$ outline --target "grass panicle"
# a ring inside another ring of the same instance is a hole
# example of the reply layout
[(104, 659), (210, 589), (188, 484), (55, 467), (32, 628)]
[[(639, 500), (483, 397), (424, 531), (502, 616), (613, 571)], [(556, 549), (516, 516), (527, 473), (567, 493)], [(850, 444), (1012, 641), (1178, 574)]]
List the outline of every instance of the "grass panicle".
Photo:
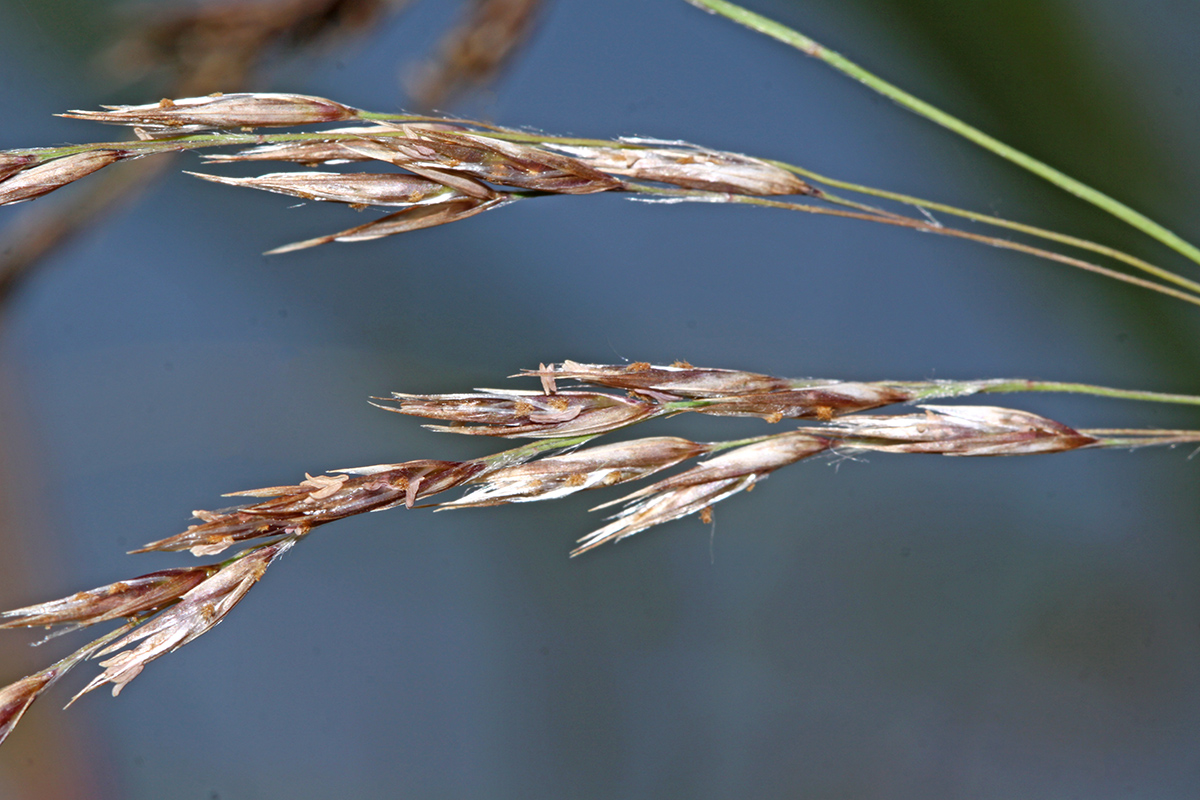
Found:
[[(1070, 266), (1200, 305), (1200, 283), (1115, 249), (1082, 239), (910, 197), (835, 181), (831, 185), (914, 206), (920, 213), (910, 216), (841, 197), (817, 185), (815, 174), (785, 163), (673, 141), (639, 139), (597, 140), (556, 137), (464, 119), (372, 112), (311, 95), (247, 92), (165, 100), (151, 104), (107, 107), (100, 111), (73, 111), (63, 116), (132, 127), (141, 140), (0, 152), (0, 205), (34, 199), (118, 161), (157, 153), (239, 146), (237, 153), (207, 155), (207, 164), (278, 161), (307, 168), (296, 172), (270, 172), (244, 179), (189, 171), (205, 181), (362, 208), (388, 209), (387, 215), (347, 229), (273, 248), (268, 253), (281, 254), (334, 242), (361, 242), (463, 220), (523, 198), (616, 192), (653, 201), (734, 203), (874, 222), (1008, 249)], [(1027, 243), (949, 227), (927, 218), (924, 208), (930, 206), (973, 220), (1062, 245), (1086, 249), (1150, 276), (1144, 277)], [(390, 170), (361, 173), (327, 170), (348, 163), (369, 163)], [(253, 133), (256, 128), (300, 128), (313, 125), (333, 125), (317, 132)], [(808, 198), (805, 202), (779, 200), (787, 195)]]
[[(424, 459), (332, 470), (289, 484), (232, 493), (246, 501), (230, 508), (192, 512), (198, 523), (132, 552), (186, 551), (203, 558), (246, 547), (222, 562), (161, 570), (0, 614), (0, 628), (58, 627), (61, 633), (111, 621), (122, 624), (45, 669), (0, 688), (0, 743), (37, 698), (82, 661), (102, 658), (101, 669), (71, 700), (107, 684), (117, 696), (148, 664), (205, 634), (226, 618), (278, 559), (319, 527), (358, 514), (395, 508), (453, 510), (555, 499), (655, 478), (653, 482), (594, 507), (620, 509), (576, 544), (571, 557), (685, 516), (711, 521), (715, 504), (752, 488), (780, 469), (821, 455), (867, 453), (972, 457), (1040, 455), (1078, 450), (1200, 443), (1200, 430), (1078, 429), (1019, 408), (926, 402), (988, 394), (1056, 391), (1130, 400), (1198, 405), (1200, 397), (1026, 379), (935, 381), (796, 379), (687, 364), (590, 364), (565, 361), (512, 375), (539, 381), (538, 390), (481, 389), (459, 394), (396, 394), (371, 401), (384, 410), (434, 421), (425, 427), (441, 432), (530, 440), (488, 456), (462, 461)], [(274, 248), (276, 254), (334, 242), (360, 242), (454, 222), (525, 199), (617, 192), (641, 200), (741, 204), (880, 223), (1005, 248), (1068, 265), (1200, 305), (1200, 283), (1103, 244), (918, 198), (822, 177), (796, 165), (677, 141), (559, 137), (467, 119), (370, 111), (308, 94), (191, 90), (154, 103), (67, 112), (64, 117), (128, 127), (137, 140), (0, 151), (0, 206), (35, 200), (124, 160), (202, 149), (207, 165), (282, 163), (295, 169), (245, 177), (189, 172), (208, 182), (387, 213), (345, 230)], [(375, 18), (406, 0), (258, 0), (195, 11), (167, 12), (125, 42), (123, 56), (132, 64), (176, 63), (189, 89), (232, 74), (240, 86), (252, 63), (281, 42)], [(799, 48), (892, 99), (1110, 212), (1196, 262), (1200, 251), (1139, 213), (913, 97), (804, 35), (723, 0), (688, 0)], [(416, 80), (418, 101), (430, 108), (495, 75), (533, 28), (542, 10), (541, 0), (473, 0), (462, 23), (444, 39), (439, 57)], [(750, 438), (705, 443), (664, 435), (597, 444), (596, 438), (681, 413), (803, 421)], [(1027, 243), (943, 226), (926, 213), (929, 209), (1095, 254), (1124, 266), (1113, 268)], [(902, 213), (833, 194), (832, 188), (907, 206), (918, 211)], [(192, 50), (217, 54), (199, 65)], [(369, 171), (337, 170), (348, 163)]]
[[(595, 508), (621, 507), (609, 521), (579, 539), (572, 557), (686, 515), (712, 520), (713, 505), (751, 488), (779, 469), (825, 453), (931, 454), (980, 457), (1049, 454), (1084, 448), (1126, 448), (1200, 442), (1200, 431), (1107, 429), (1079, 430), (1021, 409), (964, 405), (919, 405), (916, 413), (867, 414), (863, 411), (930, 399), (999, 392), (1060, 391), (1164, 402), (1200, 402), (1198, 397), (1115, 390), (1086, 385), (1016, 380), (881, 382), (792, 379), (736, 370), (699, 368), (686, 363), (607, 365), (567, 361), (522, 371), (516, 377), (538, 380), (539, 389), (431, 395), (397, 394), (374, 403), (387, 410), (438, 421), (433, 430), (531, 440), (527, 444), (468, 461), (416, 460), (307, 474), (299, 483), (231, 493), (254, 501), (221, 510), (192, 512), (199, 521), (182, 532), (148, 544), (132, 552), (189, 550), (196, 556), (214, 556), (238, 544), (249, 547), (223, 562), (164, 570), (0, 614), (0, 628), (62, 626), (65, 631), (119, 619), (125, 624), (49, 668), (0, 689), (0, 740), (7, 736), (30, 704), (78, 662), (105, 656), (101, 671), (75, 697), (110, 683), (115, 696), (151, 662), (208, 633), (258, 583), (270, 565), (318, 527), (358, 514), (400, 507), (417, 508), (421, 501), (457, 488), (462, 496), (433, 502), (435, 510), (454, 510), (554, 499), (643, 480), (692, 461), (685, 469)], [(746, 439), (702, 443), (665, 435), (594, 445), (596, 437), (629, 428), (651, 419), (687, 412), (808, 421), (806, 425)]]

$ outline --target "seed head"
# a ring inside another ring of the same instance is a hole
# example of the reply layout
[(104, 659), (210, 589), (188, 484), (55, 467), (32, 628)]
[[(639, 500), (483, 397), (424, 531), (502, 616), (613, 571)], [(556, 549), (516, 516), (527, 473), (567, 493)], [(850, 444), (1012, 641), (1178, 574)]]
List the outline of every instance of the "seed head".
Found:
[(619, 180), (596, 170), (576, 159), (531, 146), (487, 137), (481, 134), (454, 133), (423, 126), (404, 125), (399, 127), (407, 135), (403, 137), (378, 137), (358, 148), (359, 152), (394, 163), (424, 176), (452, 174), (471, 177), (480, 181), (523, 189), (566, 194), (585, 194), (621, 188)]
[(440, 504), (439, 508), (482, 507), (509, 503), (556, 499), (587, 489), (601, 488), (643, 478), (709, 451), (707, 446), (676, 437), (652, 437), (632, 441), (593, 447), (497, 470), (478, 479), (483, 485), (458, 500)]
[(15, 173), (39, 163), (39, 157), (29, 154), (17, 154), (0, 152), (0, 181)]
[(445, 185), (411, 175), (396, 173), (375, 174), (365, 173), (289, 172), (267, 174), (250, 178), (233, 178), (190, 172), (196, 177), (217, 183), (234, 186), (243, 186), (318, 201), (327, 201), (368, 206), (413, 206), (447, 202), (456, 192)]
[(135, 615), (141, 612), (158, 608), (172, 602), (217, 571), (218, 566), (207, 565), (198, 567), (169, 569), (114, 583), (57, 600), (0, 613), (0, 628), (47, 626), (74, 622), (82, 626)]
[(740, 448), (712, 458), (689, 470), (658, 482), (602, 507), (624, 502), (626, 507), (615, 516), (612, 522), (580, 539), (580, 545), (570, 555), (575, 556), (609, 541), (616, 541), (653, 526), (700, 511), (738, 492), (748, 489), (775, 470), (828, 449), (832, 443), (828, 439), (804, 433), (788, 433)]
[(57, 665), (21, 679), (0, 689), (0, 744), (4, 741), (29, 707), (57, 679), (59, 672)]
[(280, 486), (235, 493), (243, 496), (272, 498), (259, 503), (218, 512), (198, 511), (193, 513), (201, 522), (174, 536), (146, 545), (133, 552), (191, 550), (196, 555), (211, 555), (221, 552), (236, 543), (259, 538), (303, 532), (332, 521), (364, 512), (382, 510), (402, 505), (410, 507), (418, 500), (461, 484), (485, 469), (483, 463), (425, 460), (340, 470), (337, 476), (306, 476), (306, 480), (295, 486)]
[(437, 226), (462, 220), (482, 212), (496, 208), (514, 201), (513, 197), (506, 195), (497, 196), (490, 200), (483, 201), (468, 197), (446, 196), (454, 198), (444, 202), (411, 207), (388, 215), (371, 222), (332, 234), (289, 244), (265, 252), (269, 255), (285, 253), (334, 242), (355, 242), (372, 240), (410, 231)]
[(424, 178), (450, 186), (468, 197), (484, 200), (496, 197), (496, 191), (464, 170), (459, 170), (457, 161), (439, 161), (437, 153), (420, 145), (418, 140), (399, 137), (378, 137), (374, 139), (346, 143), (347, 149), (363, 157), (397, 165)]
[(107, 683), (112, 683), (114, 696), (140, 673), (146, 664), (183, 646), (215, 627), (258, 581), (272, 562), (294, 545), (296, 539), (289, 537), (275, 543), (257, 548), (228, 564), (184, 594), (177, 603), (159, 614), (148, 622), (99, 651), (98, 655), (116, 652), (137, 642), (141, 643), (100, 663), (105, 669), (70, 701)]
[[(338, 134), (340, 138), (325, 140), (311, 140), (262, 144), (231, 154), (205, 154), (204, 163), (216, 163), (274, 161), (294, 162), (307, 165), (344, 163), (348, 162), (373, 160), (368, 156), (354, 150), (352, 146), (361, 144), (360, 139), (344, 138), (348, 135), (362, 137), (362, 141), (366, 141), (374, 134), (378, 134), (383, 127), (392, 126), (372, 125), (326, 129), (321, 133)], [(420, 122), (420, 126), (451, 129), (455, 126)]]
[(599, 434), (639, 422), (661, 413), (660, 406), (644, 400), (597, 392), (575, 391), (549, 394), (527, 391), (482, 389), (473, 394), (417, 395), (393, 393), (391, 401), (399, 407), (374, 404), (386, 410), (421, 417), (450, 421), (453, 425), (429, 425), (424, 427), (437, 431), (506, 437), (551, 438)]
[(1100, 440), (1030, 412), (989, 406), (949, 406), (923, 405), (924, 414), (885, 416), (856, 415), (837, 420), (832, 426), (854, 441), (847, 443), (854, 448), (887, 452), (924, 453), (964, 456), (1024, 455), (1067, 451), (1095, 444)]
[(828, 420), (834, 417), (911, 400), (911, 393), (883, 384), (846, 382), (829, 382), (807, 388), (793, 389), (712, 399), (711, 403), (692, 408), (696, 412), (720, 416), (756, 416), (773, 422), (785, 419), (814, 418)]
[(789, 172), (764, 161), (736, 153), (709, 150), (693, 146), (681, 147), (615, 148), (570, 146), (548, 143), (547, 146), (569, 153), (597, 170), (642, 180), (665, 183), (689, 189), (757, 196), (782, 195), (811, 195), (819, 192)]
[(662, 399), (689, 399), (715, 397), (763, 392), (789, 388), (791, 381), (764, 375), (733, 370), (698, 368), (685, 364), (666, 366), (656, 366), (641, 362), (624, 365), (583, 364), (568, 360), (556, 365), (552, 364), (535, 370), (523, 370), (519, 375), (558, 379), (574, 379), (582, 382), (647, 394)]
[(73, 110), (61, 116), (107, 123), (137, 126), (151, 134), (176, 135), (216, 129), (292, 126), (357, 119), (357, 110), (324, 98), (293, 94), (259, 93), (233, 93), (176, 99), (164, 99), (155, 104), (127, 106), (104, 106), (105, 111)]
[(0, 182), (0, 205), (19, 203), (44, 195), (129, 156), (127, 151), (107, 150), (91, 150), (60, 157), (12, 173)]

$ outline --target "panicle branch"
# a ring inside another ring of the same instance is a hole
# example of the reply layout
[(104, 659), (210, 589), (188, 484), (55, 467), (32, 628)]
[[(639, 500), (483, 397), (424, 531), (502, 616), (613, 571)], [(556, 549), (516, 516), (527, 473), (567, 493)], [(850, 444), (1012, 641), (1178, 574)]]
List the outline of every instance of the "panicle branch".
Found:
[(755, 483), (780, 468), (828, 449), (832, 443), (829, 439), (805, 433), (788, 433), (776, 435), (711, 458), (699, 465), (680, 474), (657, 482), (603, 507), (617, 503), (624, 503), (626, 507), (611, 522), (579, 540), (580, 544), (570, 555), (575, 556), (610, 541), (616, 541), (653, 526), (708, 509), (716, 503), (741, 491), (751, 489)]
[[(497, 127), (473, 121), (368, 112), (317, 96), (271, 93), (218, 94), (139, 105), (109, 106), (99, 111), (75, 110), (62, 116), (133, 127), (142, 142), (0, 152), (0, 204), (20, 202), (45, 194), (123, 158), (175, 150), (250, 144), (238, 153), (208, 156), (207, 163), (278, 161), (316, 167), (366, 161), (403, 169), (402, 173), (272, 172), (248, 179), (189, 173), (214, 182), (365, 208), (400, 206), (403, 210), (354, 228), (270, 250), (277, 254), (336, 241), (362, 241), (460, 220), (521, 197), (641, 191), (643, 187), (627, 182), (624, 177), (723, 194), (817, 194), (816, 190), (787, 171), (761, 160), (680, 143), (599, 142), (585, 143)], [(246, 135), (257, 128), (282, 128), (347, 122), (365, 123), (308, 133)]]
[(323, 524), (365, 512), (383, 510), (401, 505), (412, 507), (417, 500), (458, 485), (487, 468), (483, 461), (465, 462), (417, 460), (404, 463), (340, 470), (338, 475), (307, 476), (299, 485), (274, 487), (235, 493), (244, 496), (271, 498), (262, 502), (219, 511), (196, 511), (192, 514), (202, 521), (181, 533), (146, 545), (132, 552), (191, 550), (195, 556), (216, 554), (239, 542), (266, 537), (303, 534)]
[(293, 546), (303, 534), (297, 534), (243, 553), (181, 596), (178, 602), (160, 613), (151, 620), (97, 651), (96, 656), (112, 653), (137, 642), (142, 643), (99, 664), (106, 669), (73, 697), (71, 702), (105, 683), (113, 683), (113, 696), (117, 696), (123, 687), (136, 677), (148, 663), (179, 648), (215, 627), (262, 577), (270, 564)]
[[(80, 660), (103, 655), (102, 670), (76, 697), (109, 683), (115, 695), (149, 663), (204, 634), (221, 621), (278, 558), (317, 527), (352, 515), (405, 506), (461, 486), (461, 497), (432, 504), (438, 510), (549, 500), (644, 479), (699, 458), (700, 462), (598, 507), (622, 506), (605, 524), (578, 540), (572, 556), (693, 513), (709, 522), (714, 504), (753, 487), (778, 469), (824, 453), (837, 452), (995, 456), (1044, 454), (1084, 448), (1108, 448), (1200, 442), (1200, 431), (1107, 429), (1079, 430), (1024, 410), (986, 406), (921, 405), (915, 413), (863, 414), (893, 404), (997, 392), (1060, 391), (1164, 402), (1200, 404), (1195, 396), (1126, 391), (1088, 385), (1022, 380), (871, 382), (784, 378), (737, 370), (702, 368), (687, 363), (606, 365), (566, 361), (521, 371), (516, 377), (537, 378), (541, 390), (479, 389), (472, 393), (424, 395), (396, 393), (374, 403), (385, 410), (439, 421), (427, 427), (440, 431), (532, 440), (516, 447), (469, 461), (416, 460), (307, 475), (301, 483), (237, 492), (253, 501), (225, 510), (192, 512), (199, 522), (181, 533), (146, 545), (135, 552), (189, 550), (197, 556), (217, 554), (238, 543), (255, 543), (222, 563), (162, 570), (51, 601), (0, 613), (0, 628), (63, 625), (69, 630), (111, 620), (126, 620), (122, 626), (47, 669), (0, 689), (0, 741), (7, 735), (32, 702)], [(816, 420), (808, 425), (750, 439), (707, 443), (660, 435), (593, 446), (595, 437), (684, 412), (757, 417), (776, 423), (784, 418)], [(403, 183), (417, 193), (429, 190), (429, 179), (408, 177)], [(332, 193), (350, 184), (332, 182)], [(584, 388), (562, 388), (567, 381)]]
[(599, 446), (503, 468), (471, 481), (483, 485), (458, 500), (440, 503), (439, 509), (489, 506), (509, 503), (556, 499), (587, 489), (602, 488), (640, 479), (711, 451), (713, 446), (674, 437), (651, 437), (631, 441)]
[[(327, 172), (268, 173), (247, 179), (190, 173), (214, 182), (345, 204), (357, 209), (402, 207), (397, 211), (362, 225), (269, 250), (275, 254), (336, 242), (364, 241), (461, 220), (521, 197), (623, 192), (668, 202), (695, 201), (748, 204), (876, 222), (1003, 247), (1075, 267), (1200, 305), (1200, 284), (1116, 250), (1078, 239), (955, 209), (970, 218), (1107, 255), (1152, 275), (1159, 283), (1043, 248), (946, 227), (921, 217), (907, 216), (831, 195), (797, 177), (798, 167), (679, 142), (648, 139), (589, 140), (555, 137), (467, 120), (371, 112), (315, 96), (273, 93), (218, 94), (68, 113), (67, 117), (132, 126), (142, 141), (0, 152), (0, 205), (36, 198), (119, 160), (154, 153), (237, 145), (250, 147), (234, 154), (209, 157), (208, 163), (275, 160), (315, 167), (365, 161), (386, 164), (406, 172), (357, 177)], [(346, 123), (362, 123), (314, 132), (251, 134), (254, 129)], [(529, 0), (481, 0), (480, 7), (509, 8), (520, 18), (528, 17)], [(800, 194), (836, 206), (777, 201), (772, 197)], [(791, 417), (787, 404), (773, 413)]]
[(160, 608), (172, 602), (220, 569), (216, 564), (195, 567), (167, 569), (82, 592), (57, 600), (0, 613), (0, 628), (47, 626), (74, 623), (74, 627), (81, 627), (116, 619), (131, 617)]

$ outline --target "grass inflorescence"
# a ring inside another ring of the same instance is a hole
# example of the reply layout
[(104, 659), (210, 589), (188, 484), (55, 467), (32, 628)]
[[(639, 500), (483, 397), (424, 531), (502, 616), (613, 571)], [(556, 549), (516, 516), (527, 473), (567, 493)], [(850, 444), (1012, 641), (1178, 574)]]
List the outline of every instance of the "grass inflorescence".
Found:
[[(1124, 448), (1200, 441), (1200, 431), (1077, 429), (1024, 410), (978, 405), (930, 405), (924, 400), (1003, 392), (1062, 391), (1200, 405), (1200, 398), (1026, 380), (870, 382), (784, 378), (729, 369), (698, 368), (686, 363), (606, 365), (567, 361), (523, 371), (516, 376), (539, 381), (537, 390), (484, 389), (468, 393), (424, 395), (400, 393), (373, 401), (385, 410), (436, 421), (426, 427), (443, 432), (531, 440), (526, 444), (467, 461), (415, 460), (308, 474), (298, 483), (231, 493), (252, 501), (217, 511), (193, 511), (197, 522), (184, 531), (145, 545), (132, 552), (187, 551), (198, 557), (216, 556), (235, 546), (247, 547), (223, 561), (159, 571), (0, 614), (0, 628), (63, 627), (64, 632), (119, 619), (123, 625), (42, 671), (0, 689), (0, 740), (6, 737), (32, 702), (79, 662), (106, 656), (102, 671), (75, 696), (111, 683), (115, 695), (150, 662), (185, 645), (216, 626), (264, 575), (269, 566), (318, 527), (361, 513), (397, 508), (464, 509), (553, 499), (648, 479), (690, 461), (694, 464), (595, 508), (620, 507), (606, 523), (580, 538), (572, 556), (688, 515), (711, 521), (714, 504), (751, 488), (777, 470), (822, 454), (870, 452), (959, 456), (1005, 456), (1047, 454), (1087, 448)], [(663, 435), (595, 445), (595, 438), (653, 419), (687, 413), (758, 418), (771, 425), (794, 419), (804, 424), (746, 439), (704, 443)], [(907, 403), (917, 411), (891, 414), (864, 413)], [(423, 502), (457, 488), (460, 497)]]

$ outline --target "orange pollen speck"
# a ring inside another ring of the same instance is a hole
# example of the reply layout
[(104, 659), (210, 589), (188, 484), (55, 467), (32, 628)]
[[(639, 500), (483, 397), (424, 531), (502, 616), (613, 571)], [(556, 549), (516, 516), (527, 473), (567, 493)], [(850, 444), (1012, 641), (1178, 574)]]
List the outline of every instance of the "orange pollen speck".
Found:
[(828, 422), (834, 419), (835, 413), (834, 408), (827, 406), (816, 406), (814, 410), (816, 416), (819, 420)]
[(694, 369), (694, 366), (688, 362), (684, 360), (678, 360), (673, 362), (671, 366), (676, 368), (685, 369)]
[(771, 424), (779, 423), (783, 418), (783, 413), (776, 411), (768, 414), (764, 416), (765, 421)]
[(530, 403), (523, 401), (517, 401), (514, 405), (514, 414), (521, 416), (525, 416), (535, 411), (535, 407)]
[(580, 487), (586, 485), (586, 476), (581, 473), (576, 473), (571, 475), (566, 479), (565, 484), (571, 487)]
[(713, 520), (713, 512), (711, 506), (707, 506), (699, 511), (699, 518), (702, 523), (707, 524), (711, 524)]
[(570, 405), (570, 400), (567, 398), (559, 396), (552, 396), (547, 401), (547, 405), (556, 410), (563, 411), (567, 409)]
[(635, 362), (630, 364), (626, 368), (626, 372), (642, 372), (650, 370), (652, 365), (647, 362)]

